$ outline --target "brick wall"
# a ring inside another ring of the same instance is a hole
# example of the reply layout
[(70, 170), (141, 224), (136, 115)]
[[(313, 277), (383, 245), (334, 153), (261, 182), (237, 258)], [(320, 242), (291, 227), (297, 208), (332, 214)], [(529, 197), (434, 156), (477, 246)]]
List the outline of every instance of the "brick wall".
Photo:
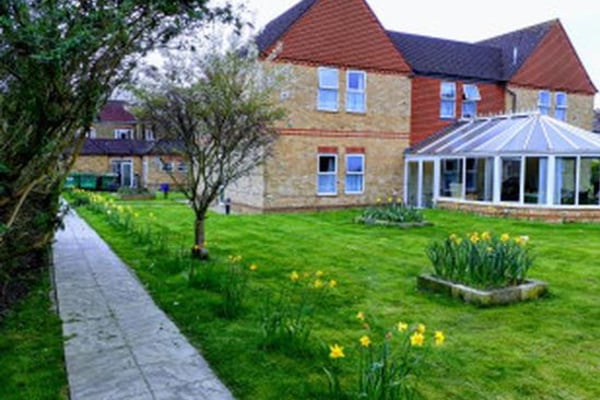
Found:
[[(463, 81), (456, 81), (457, 98), (455, 112), (456, 119), (444, 119), (440, 118), (440, 90), (442, 79), (423, 77), (414, 77), (412, 80), (412, 109), (411, 132), (411, 144), (415, 144), (442, 129), (461, 117), (462, 110)], [(488, 115), (492, 113), (504, 113), (504, 89), (501, 85), (495, 84), (477, 84), (482, 99), (477, 103), (477, 111), (478, 115)]]
[(283, 128), (318, 129), (345, 131), (406, 132), (410, 130), (411, 94), (410, 79), (401, 75), (367, 73), (366, 84), (366, 101), (367, 111), (363, 114), (345, 112), (346, 81), (346, 69), (339, 69), (339, 112), (326, 112), (317, 110), (318, 79), (317, 67), (297, 65), (291, 65), (291, 88), (283, 95), (288, 97), (281, 104), (288, 110), (288, 117), (277, 126)]
[[(157, 156), (146, 156), (142, 159), (147, 163), (147, 168), (146, 185), (148, 189), (154, 190), (159, 188), (162, 183), (168, 183), (172, 188), (176, 188), (178, 186), (171, 177), (170, 174), (162, 170), (161, 158)], [(173, 162), (174, 170), (173, 168), (173, 173), (178, 183), (183, 183), (185, 180), (186, 173), (178, 171), (178, 166), (182, 159), (180, 156), (162, 156), (162, 159), (166, 162)], [(142, 164), (139, 169), (140, 176), (142, 176)]]
[[(401, 195), (403, 184), (403, 151), (408, 145), (407, 135), (394, 138), (378, 137), (350, 137), (338, 136), (322, 137), (285, 135), (276, 143), (275, 157), (267, 162), (265, 172), (264, 210), (309, 209), (361, 205), (375, 203), (376, 198), (387, 196), (395, 190)], [(322, 196), (317, 194), (318, 149), (328, 148), (328, 152), (334, 151), (337, 156), (337, 194), (333, 196)], [(345, 194), (345, 186), (346, 154), (360, 152), (364, 152), (365, 161), (364, 194)]]
[(437, 205), (438, 208), (472, 213), (480, 215), (500, 217), (507, 217), (526, 220), (538, 220), (555, 223), (570, 222), (600, 222), (600, 210), (596, 207), (553, 207), (543, 208), (531, 206), (503, 205), (495, 205), (470, 202), (460, 202), (445, 200), (438, 200)]
[(97, 174), (110, 172), (110, 167), (109, 158), (106, 156), (79, 156), (75, 162), (72, 171), (75, 172), (88, 172)]
[[(567, 98), (568, 98), (567, 121), (568, 123), (587, 130), (592, 130), (594, 115), (593, 105), (594, 101), (594, 96), (585, 94), (568, 93)], [(511, 85), (509, 89), (516, 94), (516, 111), (527, 111), (538, 110), (538, 97), (539, 89), (528, 88)], [(507, 110), (511, 110), (513, 100), (511, 95), (507, 91), (506, 98), (506, 106)], [(550, 115), (554, 115), (555, 99), (554, 92), (551, 92), (552, 107), (550, 111)]]

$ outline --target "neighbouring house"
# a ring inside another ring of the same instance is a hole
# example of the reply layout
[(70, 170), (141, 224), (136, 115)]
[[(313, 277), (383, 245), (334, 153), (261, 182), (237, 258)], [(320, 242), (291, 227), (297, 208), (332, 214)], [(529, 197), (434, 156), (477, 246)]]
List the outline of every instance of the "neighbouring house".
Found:
[[(598, 194), (583, 195), (594, 191), (597, 183), (580, 181), (597, 179), (592, 166), (599, 154), (588, 134), (592, 130), (594, 94), (597, 90), (583, 66), (560, 21), (553, 20), (475, 43), (467, 43), (385, 30), (365, 0), (303, 0), (269, 23), (255, 40), (264, 58), (277, 49), (275, 62), (288, 64), (293, 74), (292, 88), (276, 95), (289, 112), (288, 118), (278, 126), (280, 134), (273, 156), (251, 176), (226, 188), (226, 195), (239, 210), (272, 211), (358, 206), (374, 203), (376, 198), (396, 194), (415, 206), (480, 202), (486, 206), (534, 204), (539, 207), (575, 207), (598, 203)], [(474, 145), (485, 139), (493, 152), (483, 153)], [(440, 145), (445, 139), (466, 144), (459, 148)], [(562, 145), (566, 142), (585, 143), (585, 148)], [(486, 188), (473, 188), (474, 182), (489, 182)], [(516, 115), (503, 118), (493, 117), (507, 112)], [(536, 140), (536, 146), (529, 146), (528, 140)], [(537, 189), (530, 187), (537, 178)]]
[(106, 175), (111, 173), (114, 177), (114, 189), (121, 187), (157, 189), (162, 183), (173, 184), (170, 174), (175, 174), (177, 178), (182, 179), (187, 172), (187, 164), (180, 155), (179, 147), (175, 141), (158, 138), (154, 137), (154, 131), (145, 123), (137, 119), (127, 108), (127, 103), (119, 100), (109, 100), (100, 112), (96, 121), (88, 133), (82, 148), (71, 173), (78, 174)]

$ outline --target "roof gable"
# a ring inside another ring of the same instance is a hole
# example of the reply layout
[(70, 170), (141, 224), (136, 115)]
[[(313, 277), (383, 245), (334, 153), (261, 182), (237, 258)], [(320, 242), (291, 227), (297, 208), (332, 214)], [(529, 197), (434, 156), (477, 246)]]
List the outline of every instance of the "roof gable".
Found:
[(415, 73), (422, 76), (445, 77), (460, 79), (472, 79), (494, 81), (502, 80), (503, 76), (502, 61), (502, 51), (494, 47), (410, 34), (388, 31), (389, 36), (398, 50), (404, 57)]
[(125, 109), (126, 102), (118, 100), (109, 100), (102, 109), (99, 114), (98, 118), (100, 122), (119, 122), (136, 123), (136, 118), (130, 112)]
[(323, 65), (331, 65), (389, 72), (404, 73), (410, 72), (410, 68), (393, 44), (373, 12), (364, 0), (304, 0), (270, 23), (256, 40), (263, 53), (267, 52), (280, 40), (283, 44), (277, 59)]
[(511, 32), (485, 40), (478, 42), (476, 44), (494, 47), (500, 49), (502, 52), (503, 76), (504, 80), (509, 80), (520, 68), (529, 57), (556, 21), (553, 20)]
[(595, 94), (597, 90), (577, 54), (561, 23), (557, 20), (553, 23), (551, 28), (537, 46), (528, 58), (511, 78), (510, 82), (518, 85), (529, 86), (553, 90), (560, 90), (590, 94)]

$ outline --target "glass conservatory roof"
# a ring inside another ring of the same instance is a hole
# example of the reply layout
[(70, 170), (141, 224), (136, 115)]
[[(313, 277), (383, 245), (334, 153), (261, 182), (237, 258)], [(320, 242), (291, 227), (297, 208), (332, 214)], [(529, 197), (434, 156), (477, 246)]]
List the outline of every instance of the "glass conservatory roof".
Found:
[(490, 117), (458, 122), (431, 136), (410, 149), (406, 154), (416, 156), (421, 155), (426, 156), (479, 155), (525, 154), (548, 155), (554, 154), (569, 155), (591, 154), (600, 155), (600, 135), (579, 128), (545, 115), (532, 114)]

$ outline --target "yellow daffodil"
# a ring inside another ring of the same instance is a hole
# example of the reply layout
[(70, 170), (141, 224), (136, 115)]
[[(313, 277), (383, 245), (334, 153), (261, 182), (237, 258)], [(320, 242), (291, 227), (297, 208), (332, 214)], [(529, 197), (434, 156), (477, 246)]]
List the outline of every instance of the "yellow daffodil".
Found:
[(300, 276), (299, 275), (296, 271), (293, 271), (290, 275), (290, 279), (295, 282), (299, 280)]
[(200, 248), (201, 247), (197, 244), (195, 244), (194, 243), (193, 248), (194, 251), (198, 251)]
[(342, 347), (337, 344), (332, 345), (334, 346), (330, 346), (330, 358), (335, 359), (341, 358), (345, 357), (343, 350), (343, 347)]
[(252, 271), (256, 271), (258, 268), (256, 264), (251, 264), (249, 267), (250, 270)]
[(488, 241), (491, 239), (491, 235), (490, 232), (486, 232), (488, 231), (481, 233), (481, 239), (484, 240)]
[(337, 285), (337, 281), (332, 279), (332, 280), (329, 281), (328, 286), (331, 288), (335, 288)]
[(381, 198), (379, 197), (376, 198), (376, 202), (377, 204), (381, 203)]
[(449, 235), (449, 239), (453, 241), (455, 241), (459, 238), (458, 237), (455, 233), (453, 233)]
[(365, 320), (365, 316), (363, 312), (361, 311), (359, 311), (356, 316), (356, 318), (360, 320), (360, 321), (364, 321)]
[(500, 239), (502, 242), (506, 242), (510, 240), (510, 235), (506, 233), (503, 233), (500, 238)]
[(443, 344), (445, 340), (445, 336), (442, 331), (435, 331), (434, 338), (435, 345), (439, 345)]
[(480, 237), (479, 237), (478, 233), (474, 232), (475, 233), (470, 234), (470, 241), (475, 244), (479, 242), (480, 241)]
[(424, 342), (424, 335), (421, 333), (417, 331), (411, 335), (410, 340), (412, 346), (423, 346)]
[(324, 282), (322, 280), (318, 279), (316, 279), (313, 283), (314, 288), (319, 289), (323, 287), (324, 286)]
[(324, 272), (319, 270), (319, 272), (318, 270), (315, 274), (315, 276), (318, 278), (322, 277), (324, 274)]
[(392, 197), (388, 197), (387, 201), (389, 202), (387, 203), (392, 203), (393, 202), (393, 198)]
[(407, 330), (409, 325), (403, 322), (398, 322), (397, 325), (397, 330), (401, 332), (403, 332)]
[(457, 238), (454, 242), (456, 245), (460, 245), (462, 243), (462, 239), (461, 238)]
[(493, 252), (493, 248), (489, 246), (487, 248), (487, 252), (490, 253), (492, 253)]
[(424, 334), (426, 332), (426, 328), (424, 324), (420, 323), (417, 326), (416, 331), (422, 334)]
[(365, 335), (361, 337), (359, 341), (360, 341), (361, 346), (367, 348), (365, 347), (369, 347), (371, 344), (371, 339), (366, 335)]

